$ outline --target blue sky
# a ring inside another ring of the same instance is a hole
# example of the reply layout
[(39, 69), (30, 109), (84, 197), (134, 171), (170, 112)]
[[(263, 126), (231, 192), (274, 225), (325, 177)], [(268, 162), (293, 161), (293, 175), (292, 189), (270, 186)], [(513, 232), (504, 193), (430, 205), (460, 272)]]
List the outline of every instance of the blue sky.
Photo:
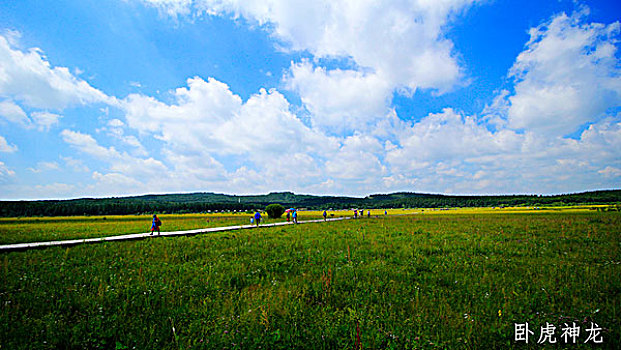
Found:
[(489, 1), (457, 0), (435, 1), (377, 1), (99, 0), (25, 1), (0, 3), (0, 199), (46, 199), (205, 191), (241, 194), (293, 191), (297, 193), (361, 195), (402, 191), (460, 194), (564, 193), (621, 187), (621, 65), (619, 49), (621, 5), (615, 1)]

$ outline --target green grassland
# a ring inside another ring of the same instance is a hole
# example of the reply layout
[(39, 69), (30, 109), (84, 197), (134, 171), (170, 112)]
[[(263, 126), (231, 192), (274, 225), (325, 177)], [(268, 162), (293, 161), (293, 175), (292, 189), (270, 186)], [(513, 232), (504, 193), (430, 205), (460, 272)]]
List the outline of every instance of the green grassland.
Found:
[[(591, 348), (592, 344), (584, 344), (586, 329), (593, 321), (603, 328), (603, 348), (621, 349), (621, 216), (616, 212), (574, 211), (540, 212), (490, 212), (445, 212), (440, 215), (389, 215), (375, 218), (216, 233), (187, 237), (162, 238), (7, 253), (0, 254), (0, 349), (260, 349), (315, 348), (319, 349), (498, 348), (545, 348), (536, 344), (540, 327), (549, 322), (557, 326), (556, 338), (562, 348)], [(91, 228), (89, 232), (129, 233), (134, 221), (110, 218), (96, 222), (106, 228)], [(579, 344), (562, 344), (560, 325), (575, 322), (582, 327)], [(528, 346), (514, 342), (514, 323), (528, 323), (534, 333)], [(66, 221), (58, 225), (52, 220), (44, 225), (48, 231), (65, 231)], [(149, 227), (140, 219), (140, 233)]]
[[(8, 244), (90, 238), (150, 232), (152, 215), (115, 215), (113, 216), (79, 216), (57, 217), (30, 217), (0, 218), (0, 244)], [(159, 214), (163, 222), (162, 231), (178, 231), (249, 224), (253, 214), (244, 212), (229, 213), (175, 214)], [(603, 208), (609, 207), (600, 205), (584, 207), (556, 207), (539, 209), (535, 211), (532, 207), (478, 208), (424, 209), (377, 209), (371, 210), (372, 216), (382, 216), (386, 211), (388, 215), (429, 214), (433, 215), (453, 214), (457, 213), (470, 214), (549, 212), (584, 212), (591, 211), (598, 207)], [(299, 221), (322, 218), (323, 211), (305, 211), (299, 211)], [(329, 217), (353, 217), (353, 210), (329, 210)], [(269, 219), (265, 213), (262, 220), (263, 224), (286, 221), (284, 216), (278, 219)]]
[[(136, 233), (150, 232), (151, 216), (143, 215), (141, 216), (98, 216), (88, 217), (84, 216), (70, 217), (60, 217), (4, 218), (0, 219), (0, 244), (5, 244), (85, 238), (91, 238)], [(192, 215), (160, 215), (164, 225), (160, 228), (164, 231), (174, 231), (223, 226), (240, 225), (249, 223), (248, 219), (249, 215), (234, 214), (226, 215)]]
[[(150, 231), (152, 217), (148, 215), (128, 215), (126, 216), (84, 216), (60, 217), (0, 218), (0, 244), (6, 244), (86, 238), (90, 238), (137, 233), (144, 233)], [(246, 225), (250, 223), (249, 219), (253, 215), (247, 214), (192, 214), (158, 215), (163, 222), (162, 231), (176, 231), (225, 226)], [(278, 220), (269, 220), (269, 222), (283, 221), (284, 219)]]
[[(80, 216), (58, 217), (32, 217), (0, 218), (0, 244), (7, 244), (62, 240), (101, 237), (150, 232), (152, 215), (118, 215), (116, 216)], [(178, 231), (227, 226), (248, 225), (253, 214), (238, 212), (240, 213), (181, 214), (168, 214), (158, 215), (164, 224), (161, 228), (162, 231)], [(306, 211), (299, 214), (299, 220), (308, 220), (322, 218), (322, 211)], [(284, 216), (277, 219), (270, 219), (264, 212), (262, 220), (263, 224), (269, 223), (282, 222), (286, 220)], [(351, 216), (351, 211), (335, 211), (331, 217)]]

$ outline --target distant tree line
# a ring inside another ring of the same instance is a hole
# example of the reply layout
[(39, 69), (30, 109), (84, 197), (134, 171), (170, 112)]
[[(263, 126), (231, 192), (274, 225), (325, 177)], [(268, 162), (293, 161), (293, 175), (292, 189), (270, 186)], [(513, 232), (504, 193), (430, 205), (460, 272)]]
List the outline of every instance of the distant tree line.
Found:
[(0, 217), (32, 216), (116, 215), (154, 213), (198, 213), (212, 211), (247, 211), (263, 208), (272, 203), (281, 203), (285, 208), (292, 207), (322, 210), (327, 209), (372, 208), (429, 208), (474, 207), (533, 206), (588, 205), (605, 204), (611, 205), (621, 203), (621, 190), (607, 190), (570, 194), (546, 196), (538, 195), (461, 196), (453, 196), (402, 192), (389, 194), (374, 194), (364, 198), (325, 196), (299, 195), (289, 192), (276, 192), (265, 195), (247, 196), (237, 196), (209, 193), (154, 195), (114, 198), (34, 201), (0, 201)]
[(570, 194), (545, 196), (539, 195), (511, 195), (489, 196), (453, 196), (405, 193), (399, 193), (384, 195), (376, 195), (370, 197), (381, 203), (380, 208), (404, 208), (408, 207), (429, 208), (472, 207), (496, 207), (519, 206), (552, 206), (575, 205), (614, 204), (621, 202), (621, 190), (611, 190), (609, 191), (599, 191)]
[(196, 213), (214, 211), (252, 210), (257, 207), (249, 204), (190, 202), (183, 203), (169, 202), (162, 202), (133, 200), (129, 199), (112, 201), (103, 199), (90, 199), (86, 200), (54, 201), (31, 201), (27, 202), (23, 201), (0, 202), (0, 216), (5, 217), (28, 216), (65, 216), (88, 215), (115, 215), (157, 213)]

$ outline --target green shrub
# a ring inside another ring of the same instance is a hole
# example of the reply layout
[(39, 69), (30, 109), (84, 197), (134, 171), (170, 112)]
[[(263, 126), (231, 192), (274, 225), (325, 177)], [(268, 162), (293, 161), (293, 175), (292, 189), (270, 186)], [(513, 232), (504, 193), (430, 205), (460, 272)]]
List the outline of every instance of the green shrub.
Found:
[(282, 205), (278, 204), (269, 204), (265, 209), (270, 219), (271, 218), (280, 218), (283, 214), (285, 211), (285, 209)]

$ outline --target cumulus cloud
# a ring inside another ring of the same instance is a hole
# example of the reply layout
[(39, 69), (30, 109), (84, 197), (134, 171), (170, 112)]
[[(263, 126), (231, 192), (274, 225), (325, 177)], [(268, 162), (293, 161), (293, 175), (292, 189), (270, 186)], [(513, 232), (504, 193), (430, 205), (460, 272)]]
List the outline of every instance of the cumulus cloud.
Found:
[(29, 118), (25, 111), (17, 104), (10, 100), (0, 101), (0, 118), (3, 118), (7, 121), (18, 125), (24, 128), (29, 129), (36, 127), (40, 131), (49, 131), (51, 127), (58, 124), (62, 116), (57, 114), (44, 111), (36, 111), (31, 114), (31, 118)]
[(191, 183), (195, 188), (253, 193), (261, 191), (301, 189), (323, 179), (323, 161), (332, 156), (339, 148), (338, 140), (304, 124), (292, 111), (294, 109), (279, 91), (262, 89), (244, 101), (225, 84), (213, 78), (204, 80), (198, 76), (187, 80), (187, 86), (171, 91), (173, 103), (166, 103), (152, 97), (139, 94), (130, 95), (122, 102), (127, 127), (145, 136), (152, 136), (163, 143), (162, 155), (170, 168), (169, 174), (175, 183)]
[(10, 100), (4, 100), (0, 102), (0, 117), (4, 118), (5, 120), (19, 125), (23, 127), (27, 128), (31, 127), (32, 122), (28, 117), (25, 111), (19, 106)]
[(92, 177), (97, 183), (97, 187), (104, 189), (107, 194), (112, 188), (115, 193), (130, 193), (137, 189), (144, 189), (144, 184), (137, 180), (131, 177), (125, 175), (121, 173), (111, 173), (103, 174), (96, 171), (92, 173)]
[(432, 114), (413, 124), (400, 133), (396, 144), (386, 143), (385, 162), (390, 173), (383, 178), (385, 188), (398, 190), (415, 186), (419, 191), (446, 193), (541, 193), (579, 191), (588, 188), (614, 188), (620, 179), (613, 169), (621, 167), (621, 161), (616, 150), (621, 146), (621, 123), (617, 117), (608, 117), (593, 124), (583, 132), (578, 139), (551, 137), (534, 132), (518, 133), (509, 129), (490, 131), (485, 124), (473, 117), (465, 116), (447, 108), (442, 113)]
[(275, 90), (267, 91), (263, 89), (244, 102), (239, 96), (232, 93), (227, 85), (212, 78), (206, 81), (198, 77), (188, 79), (188, 88), (177, 88), (173, 93), (175, 103), (168, 104), (147, 96), (135, 94), (129, 96), (123, 103), (128, 126), (142, 133), (152, 134), (167, 144), (168, 148), (179, 154), (192, 154), (208, 156), (215, 153), (222, 155), (238, 155), (246, 157), (248, 162), (258, 165), (286, 154), (298, 152), (312, 152), (320, 155), (325, 153), (335, 146), (334, 140), (306, 126), (290, 111), (291, 107), (282, 94)]
[(621, 70), (618, 63), (616, 42), (620, 28), (619, 21), (608, 25), (596, 23), (584, 24), (583, 20), (588, 11), (584, 9), (569, 16), (562, 14), (554, 17), (550, 21), (530, 30), (530, 38), (525, 50), (518, 57), (508, 76), (516, 81), (513, 95), (508, 96), (508, 127), (516, 129), (522, 129), (544, 133), (553, 136), (563, 136), (576, 131), (583, 125), (597, 120), (603, 116), (607, 109), (621, 104)]
[(463, 10), (475, 2), (467, 0), (451, 0), (439, 2), (419, 1), (399, 1), (387, 2), (365, 1), (292, 1), (272, 0), (268, 1), (206, 0), (196, 0), (193, 7), (211, 14), (240, 16), (260, 25), (267, 25), (272, 34), (286, 44), (290, 50), (308, 51), (317, 57), (349, 57), (361, 67), (368, 67), (384, 75), (398, 86), (413, 88), (448, 88), (458, 79), (460, 70), (452, 53), (452, 44), (442, 36), (442, 31), (451, 15)]
[(107, 125), (97, 130), (97, 132), (105, 132), (109, 136), (115, 139), (120, 141), (124, 145), (132, 147), (132, 154), (138, 156), (144, 156), (149, 155), (145, 148), (135, 135), (126, 135), (125, 128), (125, 123), (118, 119), (112, 119), (107, 122)]
[(25, 106), (32, 108), (61, 110), (69, 106), (81, 105), (100, 102), (107, 103), (114, 103), (114, 99), (108, 96), (99, 90), (91, 86), (85, 81), (74, 76), (67, 67), (52, 66), (48, 61), (41, 50), (37, 48), (32, 48), (25, 52), (14, 47), (4, 36), (0, 35), (0, 96), (21, 103)]
[(494, 134), (472, 117), (462, 115), (451, 109), (446, 109), (441, 113), (429, 115), (413, 125), (405, 132), (400, 133), (399, 147), (393, 148), (387, 152), (386, 159), (398, 173), (407, 174), (428, 166), (434, 161), (447, 162), (485, 155), (495, 155), (508, 152), (514, 152), (520, 149), (520, 137), (510, 130), (503, 130)]
[[(154, 184), (169, 178), (167, 174), (169, 170), (162, 162), (151, 157), (147, 158), (134, 157), (125, 152), (119, 152), (113, 147), (107, 147), (101, 146), (93, 136), (79, 132), (70, 130), (62, 130), (61, 135), (65, 142), (79, 151), (91, 156), (107, 165), (107, 169), (108, 173), (102, 173), (98, 171), (93, 171), (93, 179), (99, 181), (103, 189), (111, 190), (114, 194), (122, 190), (126, 190), (130, 187), (114, 187), (115, 184), (120, 185), (121, 182), (133, 187), (130, 193), (147, 192)], [(143, 186), (136, 186), (140, 184)]]
[(51, 127), (58, 124), (62, 116), (54, 113), (44, 112), (34, 112), (31, 114), (34, 124), (36, 124), (39, 131), (50, 131)]
[(349, 181), (365, 182), (374, 181), (385, 173), (385, 169), (377, 155), (383, 153), (383, 146), (378, 140), (372, 137), (364, 135), (356, 134), (345, 139), (338, 152), (325, 163), (326, 171), (331, 178)]
[(65, 129), (61, 133), (63, 140), (70, 145), (85, 153), (100, 159), (111, 160), (120, 157), (120, 153), (113, 147), (107, 148), (100, 146), (94, 138), (90, 135)]
[[(371, 122), (379, 120), (387, 113), (391, 95), (395, 91), (410, 95), (418, 89), (431, 89), (443, 93), (460, 84), (463, 74), (453, 51), (453, 43), (444, 36), (444, 29), (454, 15), (469, 8), (476, 0), (451, 0), (438, 2), (420, 1), (394, 1), (388, 2), (366, 1), (285, 1), (281, 0), (255, 1), (219, 0), (171, 1), (142, 0), (146, 3), (174, 16), (192, 13), (244, 18), (248, 23), (255, 23), (267, 30), (279, 43), (280, 48), (287, 51), (303, 51), (313, 55), (314, 60), (292, 63), (290, 71), (285, 77), (286, 86), (299, 94), (303, 102), (311, 113), (311, 122), (326, 131), (338, 134), (367, 128)], [(336, 59), (344, 59), (352, 64), (346, 69), (329, 69), (321, 63), (320, 58), (329, 61)]]
[(313, 125), (326, 131), (339, 134), (349, 130), (367, 130), (370, 124), (382, 119), (389, 111), (387, 106), (392, 93), (392, 88), (386, 80), (373, 73), (364, 73), (359, 71), (338, 69), (330, 70), (320, 67), (314, 67), (307, 59), (305, 61), (291, 65), (290, 74), (285, 80), (288, 88), (295, 91), (301, 96), (301, 100), (312, 115), (311, 121)]

